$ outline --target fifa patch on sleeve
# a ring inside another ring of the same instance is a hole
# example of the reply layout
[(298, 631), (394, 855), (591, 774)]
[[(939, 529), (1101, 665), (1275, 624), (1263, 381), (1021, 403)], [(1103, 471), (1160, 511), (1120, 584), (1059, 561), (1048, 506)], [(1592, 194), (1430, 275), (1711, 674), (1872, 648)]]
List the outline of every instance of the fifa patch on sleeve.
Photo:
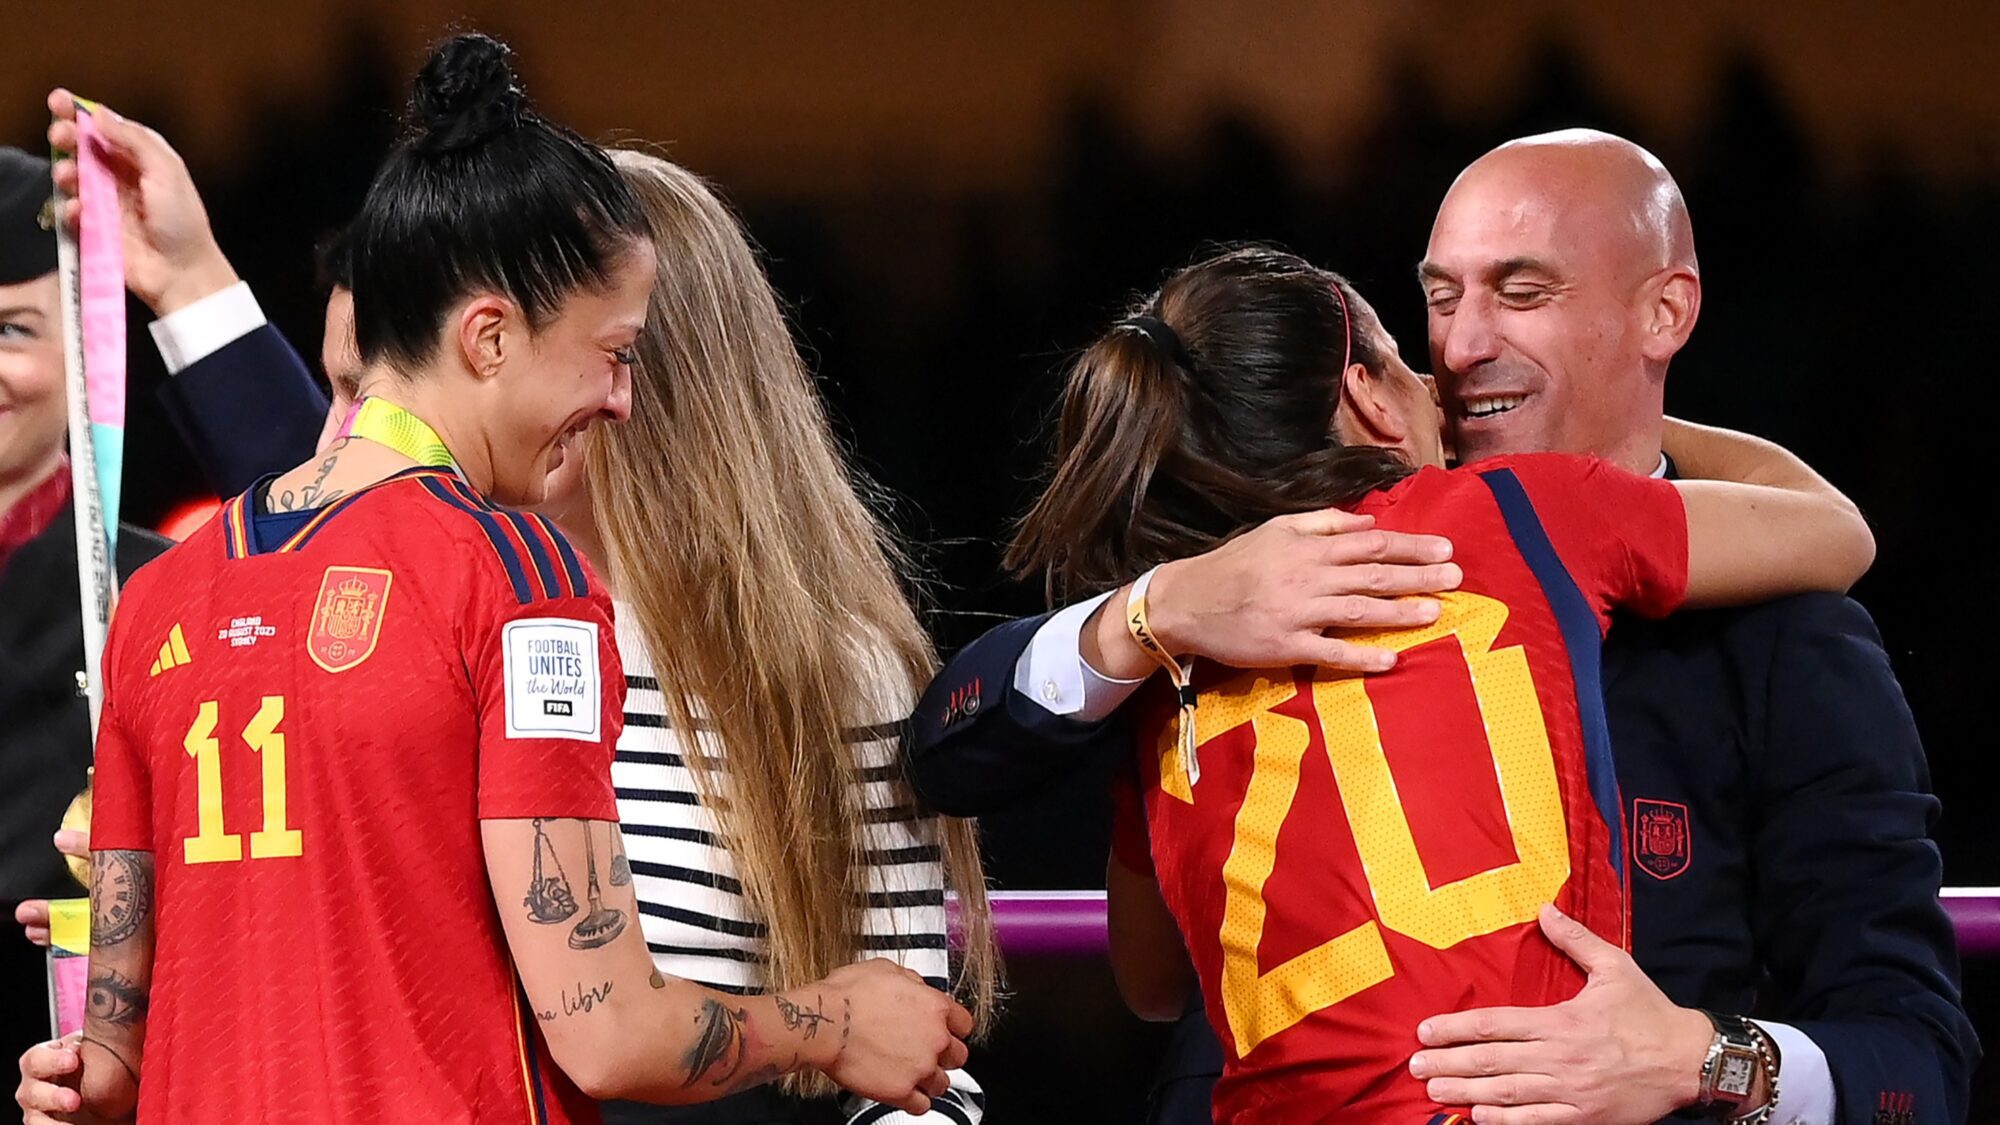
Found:
[(505, 687), (505, 733), (508, 738), (561, 738), (594, 742), (600, 738), (602, 691), (597, 623), (563, 618), (533, 618), (510, 621), (502, 627)]

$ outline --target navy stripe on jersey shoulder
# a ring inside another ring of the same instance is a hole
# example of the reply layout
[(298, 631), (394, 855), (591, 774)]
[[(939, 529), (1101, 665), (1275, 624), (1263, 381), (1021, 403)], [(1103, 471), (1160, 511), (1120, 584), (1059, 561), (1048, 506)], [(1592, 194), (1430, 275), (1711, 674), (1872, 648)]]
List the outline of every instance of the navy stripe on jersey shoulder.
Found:
[(1602, 639), (1598, 619), (1552, 545), (1528, 495), (1515, 473), (1508, 469), (1493, 469), (1476, 474), (1493, 494), (1514, 543), (1536, 579), (1557, 620), (1568, 656), (1586, 755), (1587, 774), (1592, 797), (1608, 829), (1613, 867), (1622, 883), (1626, 875), (1625, 846), (1620, 799), (1603, 696), (1601, 672)]
[(555, 598), (565, 596), (566, 590), (558, 581), (554, 563), (528, 518), (520, 513), (497, 509), (494, 513), (512, 525), (527, 551), (546, 597)]
[(572, 596), (585, 597), (589, 596), (589, 586), (584, 568), (576, 552), (563, 533), (548, 518), (532, 513), (531, 518), (545, 531), (550, 541), (554, 543), (569, 583)]
[(461, 496), (442, 479), (436, 476), (425, 476), (418, 478), (425, 489), (435, 498), (471, 517), (479, 526), (501, 561), (519, 604), (530, 604), (535, 600), (527, 578), (522, 559), (491, 512)]

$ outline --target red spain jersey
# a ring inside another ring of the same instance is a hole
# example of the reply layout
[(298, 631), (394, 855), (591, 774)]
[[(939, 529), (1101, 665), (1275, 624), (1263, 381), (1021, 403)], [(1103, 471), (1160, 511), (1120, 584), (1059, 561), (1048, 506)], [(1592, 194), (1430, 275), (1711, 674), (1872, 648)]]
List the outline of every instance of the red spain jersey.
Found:
[(283, 517), (250, 517), (246, 495), (131, 580), (106, 648), (107, 695), (97, 753), (93, 845), (154, 852), (157, 938), (139, 1109), (140, 1122), (595, 1122), (596, 1110), (553, 1065), (522, 1000), (482, 861), (482, 818), (617, 818), (609, 766), (622, 721), (623, 680), (607, 596), (578, 555), (545, 519), (493, 509), (453, 474), (419, 468), (358, 491), (282, 528)]
[(1674, 487), (1579, 457), (1539, 455), (1493, 459), (1456, 471), (1425, 469), (1356, 505), (1386, 529), (1448, 535), (1465, 578), (1434, 625), (1357, 638), (1399, 652), (1392, 672), (1361, 678), (1311, 668), (1244, 670), (1198, 664), (1194, 770), (1182, 759), (1172, 693), (1157, 692), (1143, 702), (1137, 768), (1120, 790), (1115, 845), (1121, 863), (1154, 874), (1190, 951), (1227, 1062), (1213, 1095), (1217, 1121), (1239, 1125), (1322, 1123), (1425, 1125), (1466, 1109), (1434, 1104), (1406, 1068), (1423, 1018), (1478, 1006), (1551, 1004), (1575, 995), (1583, 975), (1539, 933), (1538, 907), (1551, 901), (1611, 942), (1628, 944), (1620, 811), (1599, 687), (1599, 646), (1614, 607), (1660, 616), (1676, 608), (1686, 592), (1687, 542), (1684, 511)]

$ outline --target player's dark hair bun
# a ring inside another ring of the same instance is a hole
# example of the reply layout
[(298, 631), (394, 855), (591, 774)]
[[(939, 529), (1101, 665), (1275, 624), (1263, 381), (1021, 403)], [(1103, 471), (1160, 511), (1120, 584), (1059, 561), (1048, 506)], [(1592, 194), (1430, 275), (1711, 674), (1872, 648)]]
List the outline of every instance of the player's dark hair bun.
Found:
[(412, 149), (423, 154), (446, 154), (470, 148), (517, 127), (527, 112), (526, 99), (511, 64), (511, 50), (503, 43), (486, 35), (473, 33), (454, 36), (436, 47), (414, 80), (412, 96)]
[(435, 354), (446, 311), (468, 293), (499, 292), (518, 305), (532, 330), (544, 327), (574, 291), (605, 288), (634, 242), (645, 239), (649, 228), (636, 196), (603, 150), (530, 108), (515, 76), (508, 46), (484, 34), (456, 35), (435, 47), (412, 84), (412, 100), (404, 135), (379, 168), (362, 207), (343, 235), (345, 245), (327, 259), (330, 282), (347, 281), (354, 295), (355, 341), (365, 364), (387, 361), (406, 374), (422, 369)]

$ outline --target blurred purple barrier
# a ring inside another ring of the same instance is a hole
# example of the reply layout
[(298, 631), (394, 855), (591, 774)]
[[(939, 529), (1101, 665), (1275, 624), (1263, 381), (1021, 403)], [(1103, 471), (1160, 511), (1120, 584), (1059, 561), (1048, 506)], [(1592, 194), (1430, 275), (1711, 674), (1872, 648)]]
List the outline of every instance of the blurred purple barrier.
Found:
[[(1009, 956), (1048, 957), (1102, 957), (1106, 954), (1105, 901), (1102, 891), (997, 891), (991, 896), (1002, 950)], [(1957, 931), (1960, 952), (1967, 957), (2000, 956), (2000, 888), (1986, 887), (1944, 888), (1942, 902)]]

